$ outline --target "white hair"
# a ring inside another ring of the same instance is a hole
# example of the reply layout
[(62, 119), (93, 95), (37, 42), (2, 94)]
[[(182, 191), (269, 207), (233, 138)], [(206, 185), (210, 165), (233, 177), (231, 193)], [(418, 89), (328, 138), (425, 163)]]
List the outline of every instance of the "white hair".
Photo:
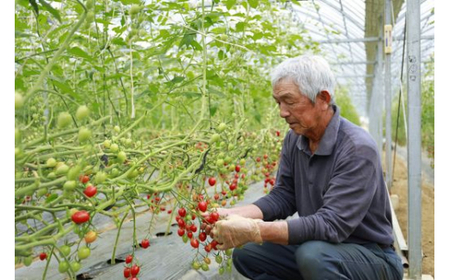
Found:
[(334, 97), (335, 78), (333, 72), (332, 72), (328, 63), (324, 58), (314, 55), (304, 55), (287, 59), (276, 67), (271, 74), (272, 87), (275, 87), (277, 83), (284, 79), (291, 79), (299, 88), (300, 92), (309, 98), (314, 103), (318, 93), (325, 90), (329, 92), (331, 99), (330, 104), (334, 104)]

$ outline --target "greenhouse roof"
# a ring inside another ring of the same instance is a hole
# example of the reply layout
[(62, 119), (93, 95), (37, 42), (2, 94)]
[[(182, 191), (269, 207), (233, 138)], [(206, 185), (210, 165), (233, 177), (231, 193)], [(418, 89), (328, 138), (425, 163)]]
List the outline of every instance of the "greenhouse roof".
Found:
[[(379, 42), (382, 48), (384, 17), (384, 0), (329, 0), (313, 1), (301, 1), (301, 5), (292, 5), (294, 20), (303, 27), (308, 30), (313, 40), (318, 42), (323, 53), (330, 62), (335, 72), (338, 84), (345, 86), (349, 89), (349, 93), (359, 113), (363, 116), (367, 116), (367, 105), (371, 95), (376, 74), (374, 70), (377, 63), (376, 50)], [(391, 14), (395, 14), (395, 24), (393, 24), (393, 49), (391, 61), (391, 71), (393, 95), (398, 92), (400, 81), (405, 28), (406, 3), (404, 1), (394, 0), (391, 5)], [(422, 52), (422, 66), (434, 52), (434, 0), (421, 0)], [(383, 67), (383, 57), (379, 66)], [(383, 72), (379, 72), (383, 76)]]

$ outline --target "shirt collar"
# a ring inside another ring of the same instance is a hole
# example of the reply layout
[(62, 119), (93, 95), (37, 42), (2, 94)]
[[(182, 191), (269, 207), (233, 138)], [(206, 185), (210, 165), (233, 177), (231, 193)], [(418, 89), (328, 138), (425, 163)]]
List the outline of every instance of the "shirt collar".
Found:
[[(340, 110), (338, 106), (332, 105), (333, 111), (334, 109), (334, 114), (326, 129), (324, 134), (320, 141), (318, 148), (315, 153), (315, 155), (331, 155), (336, 141), (339, 129), (340, 123)], [(309, 139), (302, 135), (298, 138), (297, 147), (301, 150), (310, 155), (312, 154), (309, 148)]]

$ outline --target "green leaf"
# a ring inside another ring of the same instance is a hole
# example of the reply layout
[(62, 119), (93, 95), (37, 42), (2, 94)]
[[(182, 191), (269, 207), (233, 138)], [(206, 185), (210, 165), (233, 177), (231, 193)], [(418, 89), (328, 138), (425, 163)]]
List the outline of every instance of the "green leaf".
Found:
[(139, 0), (120, 0), (120, 3), (121, 1), (124, 5), (135, 4), (140, 4), (141, 1)]
[(225, 4), (228, 10), (229, 10), (235, 5), (236, 1), (237, 0), (227, 0)]
[(180, 76), (175, 76), (172, 80), (167, 83), (169, 83), (174, 84), (182, 82), (185, 78)]
[(257, 8), (257, 5), (258, 7), (259, 1), (257, 0), (248, 0), (249, 5), (253, 8)]
[(93, 61), (92, 57), (90, 56), (84, 51), (80, 48), (78, 47), (74, 47), (70, 49), (69, 48), (68, 53), (73, 55), (77, 57), (79, 57), (85, 59), (89, 61)]
[(202, 46), (197, 42), (198, 41), (193, 40), (192, 39), (191, 44), (193, 47), (195, 49), (199, 51), (203, 50)]
[(51, 194), (46, 198), (45, 203), (47, 204), (51, 202), (57, 198), (58, 198), (58, 194), (54, 193)]
[(61, 24), (62, 21), (59, 12), (55, 9), (49, 4), (43, 0), (39, 0), (39, 1), (43, 7), (45, 9), (53, 15)]
[(237, 32), (241, 32), (245, 30), (244, 29), (246, 24), (245, 22), (240, 22), (236, 24), (236, 30)]

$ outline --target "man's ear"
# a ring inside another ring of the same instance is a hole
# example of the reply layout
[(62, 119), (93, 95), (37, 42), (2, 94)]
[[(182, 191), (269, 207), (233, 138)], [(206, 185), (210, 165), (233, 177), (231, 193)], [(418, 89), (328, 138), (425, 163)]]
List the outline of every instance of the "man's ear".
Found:
[(327, 90), (322, 90), (316, 97), (316, 103), (319, 103), (322, 107), (323, 105), (323, 109), (328, 109), (328, 107), (330, 103), (331, 99), (331, 95), (330, 94)]

